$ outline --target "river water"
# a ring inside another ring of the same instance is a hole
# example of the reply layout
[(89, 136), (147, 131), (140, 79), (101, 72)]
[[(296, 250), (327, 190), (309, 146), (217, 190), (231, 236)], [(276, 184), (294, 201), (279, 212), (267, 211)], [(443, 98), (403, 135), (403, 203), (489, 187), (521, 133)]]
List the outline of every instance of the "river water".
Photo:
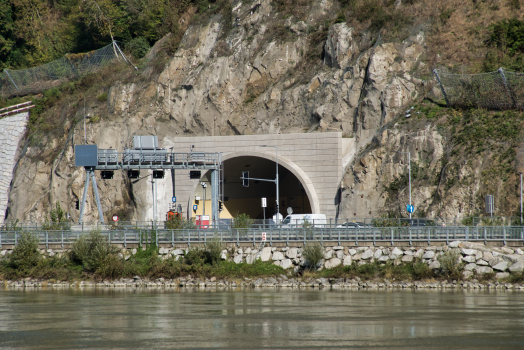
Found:
[(0, 290), (0, 349), (202, 349), (209, 348), (232, 349), (381, 349), (450, 349), (524, 349), (524, 292), (414, 291), (375, 291), (295, 290), (231, 291), (124, 290), (114, 289), (90, 290), (68, 289), (64, 290)]

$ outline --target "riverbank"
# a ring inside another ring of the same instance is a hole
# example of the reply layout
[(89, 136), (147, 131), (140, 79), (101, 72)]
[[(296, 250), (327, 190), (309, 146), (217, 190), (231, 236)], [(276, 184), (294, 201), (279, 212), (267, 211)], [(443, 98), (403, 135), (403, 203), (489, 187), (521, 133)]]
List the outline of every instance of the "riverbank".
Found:
[(524, 283), (515, 283), (492, 281), (481, 282), (477, 280), (465, 281), (390, 281), (386, 279), (365, 281), (358, 278), (314, 278), (288, 277), (284, 275), (280, 276), (254, 279), (250, 278), (232, 280), (226, 279), (207, 278), (203, 279), (190, 277), (185, 277), (167, 280), (163, 278), (153, 279), (143, 279), (137, 276), (129, 279), (121, 279), (114, 281), (72, 281), (36, 280), (29, 278), (17, 281), (1, 281), (0, 285), (5, 289), (86, 289), (109, 289), (146, 289), (150, 290), (161, 289), (188, 290), (211, 291), (223, 290), (238, 291), (250, 289), (254, 290), (261, 289), (293, 289), (298, 290), (321, 289), (352, 290), (390, 290), (413, 289), (462, 290), (499, 290), (524, 291)]
[(305, 245), (255, 248), (247, 247), (226, 246), (217, 239), (209, 242), (205, 248), (160, 248), (154, 245), (128, 249), (109, 244), (100, 234), (94, 232), (77, 240), (70, 249), (40, 250), (35, 237), (28, 234), (22, 236), (17, 246), (12, 251), (0, 250), (0, 282), (9, 287), (43, 287), (47, 286), (90, 287), (94, 286), (145, 287), (158, 285), (171, 288), (190, 287), (208, 288), (213, 287), (229, 288), (266, 286), (271, 287), (309, 287), (317, 285), (324, 287), (347, 288), (353, 287), (362, 288), (419, 288), (454, 288), (459, 285), (464, 285), (468, 288), (492, 288), (496, 285), (519, 286), (524, 282), (524, 252), (521, 248), (493, 247), (477, 243), (454, 241), (448, 245), (419, 247), (407, 246), (394, 247), (372, 246), (357, 247), (347, 246), (324, 246), (317, 242)]

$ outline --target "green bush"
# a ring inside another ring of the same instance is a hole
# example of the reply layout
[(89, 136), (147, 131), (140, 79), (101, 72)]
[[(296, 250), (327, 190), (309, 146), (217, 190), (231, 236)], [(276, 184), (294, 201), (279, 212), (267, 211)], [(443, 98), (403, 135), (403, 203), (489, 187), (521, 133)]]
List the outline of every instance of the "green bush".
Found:
[(254, 222), (254, 219), (251, 219), (249, 215), (244, 213), (239, 215), (238, 215), (234, 218), (233, 222), (234, 228), (239, 228), (243, 229), (250, 228)]
[(453, 279), (458, 280), (462, 279), (462, 265), (460, 262), (460, 252), (456, 249), (451, 249), (439, 256), (438, 260), (440, 264), (440, 272), (444, 275), (449, 279)]
[(15, 269), (23, 269), (32, 267), (36, 266), (41, 256), (38, 250), (39, 239), (36, 235), (28, 232), (22, 232), (18, 238), (17, 244), (8, 258), (8, 266), (9, 266)]
[(143, 58), (148, 52), (150, 48), (150, 45), (148, 41), (143, 37), (138, 37), (133, 39), (126, 44), (126, 50), (130, 52), (132, 56), (138, 59)]
[(70, 230), (70, 225), (66, 216), (66, 213), (62, 210), (59, 202), (57, 201), (55, 205), (55, 209), (52, 209), (49, 217), (46, 216), (46, 222), (41, 227), (45, 230)]
[(307, 264), (310, 269), (315, 268), (319, 265), (320, 261), (324, 258), (324, 250), (321, 244), (317, 242), (313, 242), (306, 245), (303, 249), (302, 255), (305, 259)]
[(207, 259), (211, 264), (215, 265), (219, 263), (220, 261), (221, 252), (223, 251), (223, 246), (222, 242), (219, 237), (214, 237), (212, 240), (207, 243)]
[(91, 231), (89, 234), (81, 236), (78, 240), (74, 242), (69, 253), (70, 259), (73, 263), (80, 265), (86, 270), (91, 272), (104, 271), (109, 268), (108, 266), (115, 262), (115, 257), (119, 251), (118, 247), (112, 245), (101, 235), (99, 231)]

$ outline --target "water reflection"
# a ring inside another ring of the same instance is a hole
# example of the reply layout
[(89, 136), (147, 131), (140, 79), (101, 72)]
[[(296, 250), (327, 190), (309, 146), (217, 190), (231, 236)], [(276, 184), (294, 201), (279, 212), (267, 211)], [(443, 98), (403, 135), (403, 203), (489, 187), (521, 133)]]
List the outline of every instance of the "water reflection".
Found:
[(423, 347), (440, 348), (458, 347), (471, 349), (500, 347), (524, 349), (524, 293), (459, 291), (453, 292), (427, 291), (298, 291), (278, 290), (230, 292), (226, 291), (205, 292), (195, 291), (108, 289), (87, 290), (73, 289), (52, 291), (0, 291), (0, 348), (42, 348), (65, 349), (81, 347), (86, 348), (243, 348), (366, 348), (419, 348)]

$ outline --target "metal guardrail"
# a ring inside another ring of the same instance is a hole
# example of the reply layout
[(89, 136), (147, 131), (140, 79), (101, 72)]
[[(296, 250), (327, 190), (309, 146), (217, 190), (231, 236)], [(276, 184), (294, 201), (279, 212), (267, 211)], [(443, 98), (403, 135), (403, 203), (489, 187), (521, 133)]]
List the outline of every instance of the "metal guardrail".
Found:
[[(110, 243), (121, 244), (125, 247), (129, 244), (172, 244), (170, 245), (181, 244), (204, 243), (216, 237), (227, 243), (251, 243), (255, 245), (261, 242), (264, 232), (268, 244), (277, 243), (286, 243), (287, 245), (300, 242), (304, 244), (315, 241), (323, 242), (335, 242), (339, 245), (343, 242), (354, 242), (356, 246), (361, 242), (388, 242), (392, 245), (401, 242), (412, 244), (416, 242), (425, 242), (429, 245), (433, 242), (449, 242), (454, 240), (487, 242), (492, 241), (501, 241), (505, 244), (510, 241), (516, 241), (524, 243), (524, 226), (502, 227), (498, 226), (470, 227), (434, 227), (418, 228), (414, 227), (398, 227), (353, 229), (335, 228), (255, 229), (229, 229), (225, 230), (213, 229), (184, 229), (180, 230), (154, 229), (105, 230), (100, 232)], [(41, 246), (59, 245), (63, 247), (74, 242), (87, 232), (60, 230), (50, 231), (33, 231), (39, 239)], [(4, 245), (17, 245), (22, 231), (0, 231), (0, 249)]]

